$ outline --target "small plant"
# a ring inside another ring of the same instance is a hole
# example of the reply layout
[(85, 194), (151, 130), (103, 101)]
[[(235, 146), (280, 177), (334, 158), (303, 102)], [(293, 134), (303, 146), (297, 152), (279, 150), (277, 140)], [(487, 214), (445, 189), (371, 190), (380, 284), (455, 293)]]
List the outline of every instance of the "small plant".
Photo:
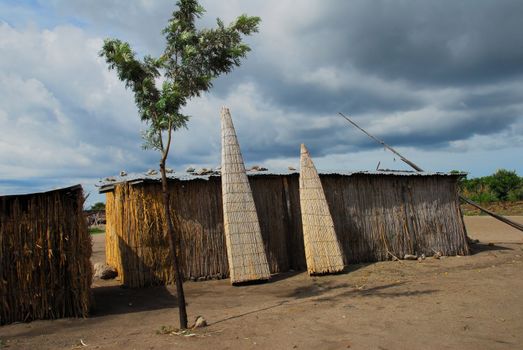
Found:
[(171, 334), (177, 331), (178, 329), (172, 326), (170, 326), (162, 325), (159, 330), (156, 331), (156, 334), (161, 335)]
[(93, 228), (89, 228), (89, 234), (91, 234), (92, 235), (105, 233), (105, 230), (97, 227), (91, 227)]
[(165, 326), (165, 325), (160, 327), (160, 329), (156, 331), (157, 336), (158, 335), (172, 335), (188, 337), (193, 337), (197, 336), (197, 334), (188, 329), (179, 329), (172, 326)]

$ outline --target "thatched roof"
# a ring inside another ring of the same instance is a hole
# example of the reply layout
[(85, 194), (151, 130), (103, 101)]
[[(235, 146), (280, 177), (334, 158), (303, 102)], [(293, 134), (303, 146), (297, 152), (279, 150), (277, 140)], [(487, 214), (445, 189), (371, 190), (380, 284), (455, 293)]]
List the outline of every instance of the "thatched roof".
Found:
[(264, 280), (269, 279), (270, 273), (266, 256), (256, 209), (248, 179), (246, 173), (243, 160), (230, 113), (227, 108), (223, 108), (221, 116), (222, 138), (222, 186), (224, 225), (231, 282), (236, 283), (257, 280)]
[(334, 224), (320, 179), (306, 146), (302, 144), (301, 149), (299, 190), (300, 190), (300, 202), (302, 218), (304, 243), (308, 274), (320, 274), (338, 272), (344, 270), (343, 255), (334, 228)]

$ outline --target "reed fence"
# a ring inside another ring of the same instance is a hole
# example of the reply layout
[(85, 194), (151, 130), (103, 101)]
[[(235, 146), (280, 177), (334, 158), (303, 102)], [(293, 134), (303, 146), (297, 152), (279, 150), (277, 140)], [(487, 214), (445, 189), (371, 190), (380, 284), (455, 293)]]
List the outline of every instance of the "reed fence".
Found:
[(52, 319), (66, 317), (84, 317), (88, 315), (91, 299), (90, 288), (92, 276), (92, 268), (90, 260), (92, 247), (83, 210), (84, 197), (81, 186), (77, 186), (43, 193), (0, 197), (0, 324), (16, 322), (25, 322), (37, 319)]
[[(400, 257), (406, 254), (424, 254), (431, 257), (435, 250), (445, 255), (469, 255), (465, 229), (460, 212), (457, 183), (458, 175), (415, 175), (373, 174), (357, 173), (352, 175), (334, 174), (320, 174), (321, 182), (343, 256), (344, 264), (389, 260), (392, 254)], [(151, 180), (133, 185), (119, 182), (113, 191), (107, 192), (107, 213), (106, 248), (108, 262), (117, 267), (125, 285), (136, 287), (151, 284), (173, 283), (174, 272), (170, 264), (168, 240), (164, 235), (165, 230), (160, 183)], [(223, 278), (229, 276), (223, 219), (222, 186), (220, 176), (210, 176), (207, 180), (198, 178), (189, 180), (172, 179), (169, 184), (172, 213), (180, 245), (181, 265), (185, 279)], [(271, 273), (307, 269), (304, 246), (298, 174), (259, 174), (248, 176), (259, 221), (262, 238), (269, 267)]]

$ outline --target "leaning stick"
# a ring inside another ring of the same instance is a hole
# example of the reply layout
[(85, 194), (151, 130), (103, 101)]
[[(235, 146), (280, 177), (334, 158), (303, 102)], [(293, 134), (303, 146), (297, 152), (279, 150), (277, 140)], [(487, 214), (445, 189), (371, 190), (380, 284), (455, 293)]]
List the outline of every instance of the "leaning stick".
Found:
[(341, 116), (354, 126), (371, 138), (382, 145), (386, 148), (388, 149), (396, 155), (404, 162), (410, 166), (415, 170), (419, 172), (423, 172), (423, 170), (415, 164), (401, 155), (401, 154), (391, 147), (384, 142), (384, 141), (377, 138), (366, 131), (346, 116), (340, 112), (339, 113), (340, 117)]
[[(384, 141), (377, 138), (372, 135), (358, 125), (356, 123), (340, 112), (339, 111), (339, 115), (345, 119), (354, 126), (361, 131), (374, 140), (388, 149), (396, 155), (405, 163), (412, 167), (412, 168), (418, 172), (422, 172), (425, 171), (409, 160), (404, 157), (398, 152), (390, 146), (385, 143)], [(459, 198), (469, 204), (475, 207), (498, 220), (507, 224), (523, 232), (523, 225), (522, 225), (507, 218), (490, 211), (460, 194), (459, 193)]]
[(477, 203), (461, 195), (460, 194), (460, 198), (467, 203), (479, 209), (489, 215), (513, 227), (521, 231), (523, 231), (523, 225), (522, 225), (507, 218), (497, 214), (485, 208), (483, 208)]

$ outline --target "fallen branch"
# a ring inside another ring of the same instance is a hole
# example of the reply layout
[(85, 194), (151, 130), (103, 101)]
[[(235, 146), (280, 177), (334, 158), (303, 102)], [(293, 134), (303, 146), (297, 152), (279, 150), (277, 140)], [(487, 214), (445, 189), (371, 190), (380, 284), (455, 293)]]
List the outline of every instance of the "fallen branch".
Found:
[(398, 258), (398, 257), (393, 254), (388, 250), (387, 249), (387, 253), (392, 256), (394, 260), (392, 261), (397, 261), (402, 264), (404, 263)]

